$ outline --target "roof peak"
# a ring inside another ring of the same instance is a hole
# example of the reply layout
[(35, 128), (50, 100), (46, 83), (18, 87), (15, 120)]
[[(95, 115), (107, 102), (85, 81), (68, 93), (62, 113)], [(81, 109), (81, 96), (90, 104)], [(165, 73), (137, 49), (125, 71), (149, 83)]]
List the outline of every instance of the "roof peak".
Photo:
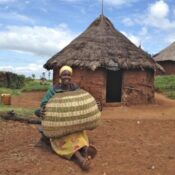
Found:
[(116, 30), (112, 23), (109, 19), (107, 19), (109, 18), (104, 15), (101, 15), (95, 19), (89, 26), (85, 31), (90, 29), (92, 26), (94, 29), (94, 25), (95, 27), (103, 25), (103, 27), (106, 25), (111, 28), (111, 27), (115, 30)]

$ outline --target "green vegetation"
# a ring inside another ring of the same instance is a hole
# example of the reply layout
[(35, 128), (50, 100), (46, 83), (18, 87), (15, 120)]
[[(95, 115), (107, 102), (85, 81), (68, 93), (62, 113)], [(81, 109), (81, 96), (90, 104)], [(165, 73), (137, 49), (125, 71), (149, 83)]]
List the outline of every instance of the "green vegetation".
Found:
[(0, 87), (0, 94), (5, 94), (18, 95), (21, 93), (21, 89), (13, 89)]
[(51, 86), (52, 82), (50, 81), (45, 81), (42, 85), (39, 80), (35, 80), (29, 79), (31, 80), (26, 79), (25, 82), (25, 84), (23, 88), (19, 89), (12, 89), (8, 88), (0, 87), (0, 94), (7, 94), (16, 95), (20, 95), (21, 92), (39, 91), (44, 91), (49, 90), (47, 89)]
[(175, 75), (167, 75), (165, 76), (156, 76), (155, 79), (155, 87), (156, 91), (162, 92), (163, 93), (169, 97), (173, 99), (175, 99)]
[(25, 82), (25, 76), (23, 75), (18, 75), (14, 73), (10, 72), (1, 72), (0, 70), (0, 87), (4, 87), (14, 89), (19, 89), (23, 87)]
[(33, 80), (25, 82), (25, 85), (22, 89), (22, 91), (26, 91), (24, 92), (28, 91), (26, 92), (33, 91), (44, 91), (49, 90), (47, 89), (51, 86), (51, 82), (49, 81), (44, 82), (46, 83), (41, 84), (39, 80)]
[(34, 110), (36, 109), (32, 108), (22, 108), (10, 106), (0, 104), (0, 114), (13, 110), (14, 110), (15, 113), (20, 116), (26, 117), (30, 117), (34, 115)]
[[(52, 85), (52, 81), (47, 81), (45, 80), (41, 82), (40, 80), (34, 80), (30, 78), (26, 78), (24, 87), (23, 87), (19, 89), (13, 89), (2, 87), (0, 87), (0, 95), (3, 94), (11, 94), (13, 96), (22, 94), (20, 93), (22, 92), (39, 91), (44, 91), (48, 90), (48, 88)], [(9, 111), (14, 110), (15, 113), (19, 116), (26, 117), (30, 117), (34, 116), (34, 112), (35, 108), (24, 108), (16, 107), (5, 105), (0, 104), (0, 115)]]

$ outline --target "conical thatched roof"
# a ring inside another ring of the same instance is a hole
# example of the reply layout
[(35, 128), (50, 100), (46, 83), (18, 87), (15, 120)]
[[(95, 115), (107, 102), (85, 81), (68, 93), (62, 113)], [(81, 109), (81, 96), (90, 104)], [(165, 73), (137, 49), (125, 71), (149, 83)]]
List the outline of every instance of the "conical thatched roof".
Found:
[(104, 16), (100, 16), (87, 28), (88, 29), (75, 39), (66, 47), (47, 61), (47, 63), (43, 66), (47, 69), (52, 69), (56, 66), (61, 66), (65, 64), (72, 66), (84, 67), (93, 70), (97, 69), (99, 67), (103, 67), (107, 69), (117, 70), (117, 69), (148, 68), (155, 69), (155, 63), (153, 59), (149, 55), (139, 48), (137, 47), (121, 33), (115, 29), (113, 25), (108, 18)]
[(157, 61), (175, 61), (175, 43), (174, 41), (171, 45), (164, 49), (154, 56), (154, 60)]

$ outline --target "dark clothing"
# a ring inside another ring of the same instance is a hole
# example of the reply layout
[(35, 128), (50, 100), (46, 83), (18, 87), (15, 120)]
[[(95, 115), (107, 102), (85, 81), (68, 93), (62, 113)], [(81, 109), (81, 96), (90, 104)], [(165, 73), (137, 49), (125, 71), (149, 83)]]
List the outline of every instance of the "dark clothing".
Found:
[(66, 86), (66, 85), (59, 84), (57, 85), (52, 86), (54, 87), (49, 88), (49, 89), (43, 99), (40, 104), (40, 107), (44, 107), (52, 96), (56, 94), (54, 93), (60, 93), (66, 91), (73, 91), (79, 89), (79, 88), (76, 84), (70, 83), (70, 84)]
[(49, 88), (47, 92), (43, 98), (40, 104), (40, 108), (35, 110), (35, 115), (39, 117), (43, 117), (41, 115), (41, 111), (44, 106), (48, 103), (49, 99), (57, 93), (60, 93), (66, 91), (73, 91), (79, 89), (79, 86), (73, 83), (69, 83), (71, 84), (65, 85), (61, 84), (55, 85)]

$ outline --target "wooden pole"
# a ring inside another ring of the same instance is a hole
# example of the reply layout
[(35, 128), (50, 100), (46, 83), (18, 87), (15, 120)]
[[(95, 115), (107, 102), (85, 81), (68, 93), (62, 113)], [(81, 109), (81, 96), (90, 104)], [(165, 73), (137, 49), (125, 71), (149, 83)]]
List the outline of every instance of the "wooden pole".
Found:
[(103, 17), (104, 11), (103, 4), (104, 6), (103, 0), (102, 1), (102, 7), (101, 11), (102, 10), (101, 14)]

